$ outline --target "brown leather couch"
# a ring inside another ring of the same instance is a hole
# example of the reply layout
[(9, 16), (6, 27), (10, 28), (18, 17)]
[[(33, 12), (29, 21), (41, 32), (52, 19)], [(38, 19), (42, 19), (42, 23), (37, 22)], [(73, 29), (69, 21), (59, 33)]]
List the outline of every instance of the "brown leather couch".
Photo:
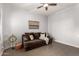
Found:
[[(26, 50), (30, 50), (34, 48), (40, 47), (46, 45), (45, 41), (40, 39), (39, 39), (41, 32), (36, 32), (38, 33), (26, 33), (22, 35), (22, 47), (26, 48), (24, 49)], [(29, 35), (33, 35), (34, 39), (35, 40), (31, 40), (29, 36)], [(52, 42), (52, 39), (49, 39), (49, 44), (53, 43)], [(46, 37), (46, 34), (45, 35)]]

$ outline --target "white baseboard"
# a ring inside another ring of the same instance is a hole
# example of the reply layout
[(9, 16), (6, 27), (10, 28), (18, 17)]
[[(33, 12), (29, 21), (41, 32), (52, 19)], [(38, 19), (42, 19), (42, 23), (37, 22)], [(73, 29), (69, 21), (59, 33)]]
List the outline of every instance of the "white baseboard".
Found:
[(67, 45), (74, 47), (79, 48), (79, 45), (71, 44), (67, 42), (56, 40), (54, 41), (60, 43)]

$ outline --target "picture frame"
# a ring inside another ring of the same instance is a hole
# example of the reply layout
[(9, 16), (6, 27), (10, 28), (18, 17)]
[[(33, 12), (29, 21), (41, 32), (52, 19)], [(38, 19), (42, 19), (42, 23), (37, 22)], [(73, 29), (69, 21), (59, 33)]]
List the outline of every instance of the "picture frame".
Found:
[(29, 20), (29, 29), (39, 29), (39, 21), (35, 21)]

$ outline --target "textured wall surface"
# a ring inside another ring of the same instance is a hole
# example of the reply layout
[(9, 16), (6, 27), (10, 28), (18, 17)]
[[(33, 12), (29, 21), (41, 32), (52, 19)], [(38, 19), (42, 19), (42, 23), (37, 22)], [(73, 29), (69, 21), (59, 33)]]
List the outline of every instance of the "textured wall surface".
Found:
[[(44, 16), (36, 14), (31, 13), (21, 9), (20, 10), (16, 8), (9, 6), (5, 7), (3, 9), (4, 12), (2, 13), (4, 14), (3, 21), (3, 32), (4, 46), (6, 48), (8, 48), (10, 44), (8, 41), (8, 38), (11, 37), (9, 36), (13, 34), (16, 35), (18, 43), (19, 42), (21, 42), (22, 38), (21, 40), (22, 34), (24, 34), (26, 32), (47, 32), (48, 30), (48, 21), (46, 16)], [(39, 25), (39, 29), (34, 29), (30, 30), (28, 26), (28, 21), (31, 20), (35, 20), (40, 22)]]
[[(79, 4), (76, 5), (69, 8), (67, 8), (58, 12), (57, 12), (53, 14), (48, 17), (48, 31), (51, 35), (51, 36), (55, 38), (55, 42), (56, 41), (69, 45), (74, 46), (79, 48)], [(50, 28), (50, 26), (51, 26), (51, 27)]]

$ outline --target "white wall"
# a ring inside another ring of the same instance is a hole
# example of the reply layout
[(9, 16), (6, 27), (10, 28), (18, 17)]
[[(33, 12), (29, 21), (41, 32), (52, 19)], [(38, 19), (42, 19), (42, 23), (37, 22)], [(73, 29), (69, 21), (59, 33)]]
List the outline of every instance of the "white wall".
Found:
[(1, 41), (1, 7), (0, 9), (0, 43)]
[(53, 14), (48, 17), (48, 31), (51, 35), (51, 36), (55, 38), (55, 41), (66, 44), (71, 46), (78, 47), (79, 49), (79, 4), (75, 5), (66, 9), (60, 11)]
[(3, 48), (3, 44), (2, 33), (2, 7), (0, 3), (0, 55), (2, 55), (4, 49)]
[[(45, 16), (40, 15), (36, 14), (30, 13), (27, 11), (21, 9), (17, 9), (17, 8), (11, 6), (8, 6), (3, 8), (4, 9), (4, 13), (2, 14), (4, 14), (3, 21), (3, 32), (4, 46), (6, 48), (8, 48), (10, 45), (8, 41), (8, 39), (12, 33), (13, 34), (16, 35), (18, 41), (21, 42), (22, 38), (21, 40), (22, 34), (24, 34), (26, 32), (47, 32), (48, 30), (47, 31), (48, 25), (47, 17)], [(40, 22), (40, 26), (39, 29), (35, 29), (31, 30), (28, 28), (28, 20), (36, 20)]]

